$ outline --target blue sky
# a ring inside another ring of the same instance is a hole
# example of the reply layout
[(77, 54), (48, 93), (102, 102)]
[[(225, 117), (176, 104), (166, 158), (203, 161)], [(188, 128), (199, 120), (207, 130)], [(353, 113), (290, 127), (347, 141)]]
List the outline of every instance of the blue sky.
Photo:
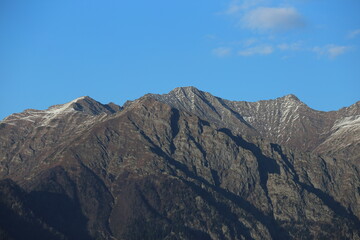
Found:
[(12, 113), (22, 111), (27, 108), (44, 109), (51, 105), (65, 103), (85, 94), (103, 103), (112, 101), (118, 104), (138, 98), (147, 93), (165, 93), (179, 86), (193, 86), (226, 99), (252, 101), (274, 98), (293, 93), (312, 108), (328, 111), (351, 105), (360, 99), (360, 0), (190, 0), (173, 1), (157, 0), (152, 1), (78, 0), (15, 0), (0, 0), (0, 119)]

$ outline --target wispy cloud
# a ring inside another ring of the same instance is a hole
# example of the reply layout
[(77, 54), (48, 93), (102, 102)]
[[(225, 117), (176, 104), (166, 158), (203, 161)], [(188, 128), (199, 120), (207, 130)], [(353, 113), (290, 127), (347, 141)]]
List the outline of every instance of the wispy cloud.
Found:
[(354, 38), (360, 35), (360, 29), (356, 29), (354, 30), (350, 32), (349, 31), (348, 38), (352, 39), (350, 38)]
[(303, 45), (301, 41), (297, 42), (291, 43), (285, 43), (279, 44), (278, 43), (277, 48), (283, 51), (298, 51), (303, 50), (303, 46), (301, 45)]
[(228, 8), (224, 13), (230, 15), (235, 14), (241, 11), (246, 10), (252, 7), (254, 7), (262, 3), (264, 3), (265, 0), (241, 0), (243, 1), (238, 0), (235, 0), (231, 1)]
[(248, 47), (258, 42), (259, 40), (255, 38), (251, 38), (247, 39), (242, 42), (245, 47)]
[(216, 48), (212, 50), (212, 52), (215, 56), (220, 57), (225, 57), (231, 55), (231, 53), (232, 49), (227, 47), (218, 47), (220, 48)]
[(231, 3), (233, 4), (230, 4), (229, 8), (225, 11), (225, 14), (229, 14), (229, 15), (239, 12), (242, 8), (241, 6), (235, 3)]
[(352, 48), (349, 46), (340, 46), (332, 44), (328, 45), (320, 47), (315, 47), (311, 50), (319, 55), (329, 57), (327, 58), (333, 59), (349, 51)]
[(268, 45), (265, 45), (261, 46), (257, 46), (249, 48), (244, 49), (239, 51), (238, 54), (238, 55), (243, 56), (263, 55), (268, 55), (274, 52), (274, 48), (272, 46)]
[(286, 31), (300, 28), (305, 26), (305, 21), (303, 17), (296, 11), (296, 9), (291, 7), (287, 8), (275, 8), (263, 7), (259, 7), (246, 13), (241, 20), (244, 27), (254, 30), (267, 31)]

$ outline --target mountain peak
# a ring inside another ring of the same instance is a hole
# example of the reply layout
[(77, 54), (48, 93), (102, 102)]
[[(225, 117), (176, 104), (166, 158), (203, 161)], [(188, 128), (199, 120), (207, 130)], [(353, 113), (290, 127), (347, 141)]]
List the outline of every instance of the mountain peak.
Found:
[(286, 95), (280, 98), (288, 101), (290, 100), (291, 101), (301, 102), (301, 101), (296, 95), (292, 94), (287, 94), (289, 95)]
[(83, 113), (87, 115), (98, 115), (102, 113), (111, 114), (120, 111), (121, 107), (117, 105), (112, 103), (108, 104), (102, 104), (88, 96), (82, 96), (71, 101), (67, 103), (54, 105), (45, 110), (28, 109), (20, 113), (16, 113), (7, 117), (2, 121), (12, 124), (20, 120), (23, 120), (44, 125), (45, 125), (53, 119), (61, 117), (78, 112)]
[(100, 107), (101, 103), (100, 103), (88, 96), (84, 96), (77, 98), (67, 103), (63, 104), (54, 105), (50, 107), (46, 110), (43, 112), (54, 113), (58, 113), (56, 114), (71, 112), (75, 110), (76, 111), (92, 114), (96, 115), (100, 113), (101, 111)]
[(200, 90), (193, 86), (187, 86), (183, 87), (178, 87), (172, 90), (173, 91), (188, 91), (186, 92), (192, 91), (192, 92), (196, 91), (200, 91)]
[(201, 91), (195, 87), (193, 86), (187, 86), (185, 87), (178, 87), (169, 92), (169, 94), (173, 93), (177, 95), (179, 94), (183, 94), (187, 95), (197, 93), (203, 92)]
[(111, 114), (116, 112), (119, 111), (120, 107), (115, 104), (111, 103), (112, 104), (103, 104), (95, 100), (88, 96), (84, 96), (78, 98), (74, 100), (69, 103), (74, 110), (82, 112), (93, 115), (97, 115), (102, 113), (106, 113)]
[(88, 96), (82, 96), (80, 97), (79, 97), (71, 101), (72, 102), (77, 102), (82, 100), (86, 100), (84, 99), (89, 100), (95, 101), (95, 100)]

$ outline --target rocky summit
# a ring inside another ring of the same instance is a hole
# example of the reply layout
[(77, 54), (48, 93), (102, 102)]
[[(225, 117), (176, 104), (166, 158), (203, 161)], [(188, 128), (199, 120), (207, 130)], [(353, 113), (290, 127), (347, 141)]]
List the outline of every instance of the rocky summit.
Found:
[(89, 97), (82, 97), (65, 104), (53, 106), (45, 110), (28, 110), (8, 116), (0, 122), (0, 239), (77, 239), (131, 240), (137, 239), (360, 239), (360, 102), (337, 111), (323, 112), (312, 109), (293, 95), (257, 102), (229, 101), (191, 87), (182, 87), (163, 95), (148, 94), (134, 101), (128, 101), (121, 107), (114, 104), (102, 104)]

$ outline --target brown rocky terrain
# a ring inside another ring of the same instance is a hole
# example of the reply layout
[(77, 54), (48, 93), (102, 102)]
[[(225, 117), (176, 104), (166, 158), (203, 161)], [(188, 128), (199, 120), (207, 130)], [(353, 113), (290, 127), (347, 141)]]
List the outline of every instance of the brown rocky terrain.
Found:
[(30, 110), (9, 116), (0, 122), (0, 237), (4, 239), (324, 239), (360, 239), (360, 219), (359, 130), (360, 103), (332, 112), (322, 112), (311, 109), (291, 94), (281, 98), (253, 103), (228, 101), (190, 87), (176, 89), (165, 95), (150, 94), (119, 107), (114, 104), (104, 105), (88, 97), (80, 98), (66, 104), (54, 106), (44, 111)]

